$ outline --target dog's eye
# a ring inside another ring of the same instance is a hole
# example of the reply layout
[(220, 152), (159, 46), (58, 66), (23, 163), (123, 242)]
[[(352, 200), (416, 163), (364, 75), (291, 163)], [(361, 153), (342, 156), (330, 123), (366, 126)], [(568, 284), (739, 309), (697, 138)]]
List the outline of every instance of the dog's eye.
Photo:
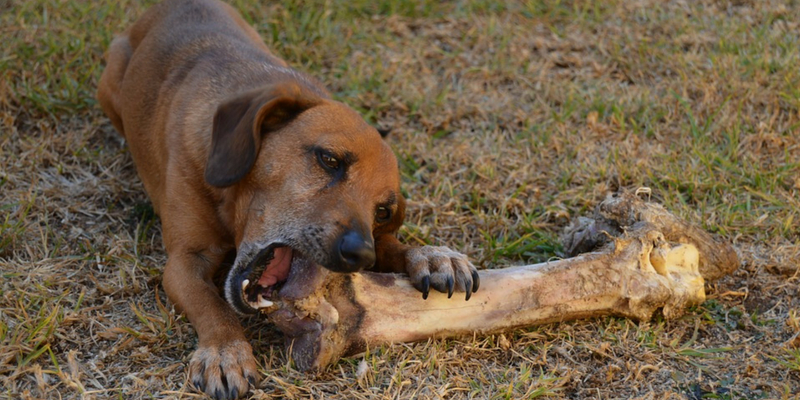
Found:
[(376, 210), (375, 215), (376, 221), (381, 222), (379, 223), (387, 222), (391, 217), (391, 210), (387, 207), (383, 206), (379, 206)]
[(333, 171), (337, 171), (340, 169), (341, 165), (339, 160), (331, 154), (327, 152), (322, 151), (318, 153), (318, 157), (321, 164), (327, 169)]

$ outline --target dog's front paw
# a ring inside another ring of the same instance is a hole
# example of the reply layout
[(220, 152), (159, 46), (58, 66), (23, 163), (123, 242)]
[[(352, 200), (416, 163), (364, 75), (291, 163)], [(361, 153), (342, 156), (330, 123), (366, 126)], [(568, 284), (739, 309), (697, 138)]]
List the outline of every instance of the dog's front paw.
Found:
[(190, 363), (189, 370), (191, 381), (197, 388), (212, 397), (218, 399), (235, 399), (247, 393), (249, 386), (255, 386), (257, 374), (257, 367), (250, 344), (241, 340), (226, 343), (219, 347), (211, 346), (200, 347), (194, 354)]
[(427, 299), (431, 287), (440, 292), (448, 294), (448, 298), (452, 296), (454, 291), (466, 292), (466, 300), (470, 299), (472, 293), (477, 291), (479, 287), (479, 276), (477, 270), (465, 256), (446, 247), (426, 246), (422, 247), (409, 249), (406, 255), (406, 269), (415, 287), (422, 292), (423, 299)]

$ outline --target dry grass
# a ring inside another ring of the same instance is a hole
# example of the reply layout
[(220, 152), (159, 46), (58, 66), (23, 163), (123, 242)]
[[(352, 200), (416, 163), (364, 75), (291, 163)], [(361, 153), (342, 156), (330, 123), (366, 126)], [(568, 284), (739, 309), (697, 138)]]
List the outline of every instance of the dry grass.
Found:
[[(668, 209), (734, 242), (744, 262), (738, 273), (708, 287), (709, 300), (680, 320), (639, 324), (612, 318), (551, 325), (499, 335), (378, 348), (313, 375), (293, 370), (282, 351), (280, 335), (261, 320), (245, 320), (264, 375), (254, 398), (561, 398), (722, 399), (797, 398), (800, 388), (800, 294), (798, 286), (800, 249), (800, 6), (796, 1), (622, 1), (498, 2), (483, 0), (438, 1), (283, 1), (261, 6), (258, 1), (232, 1), (260, 31), (267, 42), (291, 64), (323, 79), (336, 95), (379, 125), (392, 128), (391, 143), (401, 161), (405, 193), (413, 200), (402, 236), (408, 241), (443, 243), (466, 252), (485, 268), (539, 261), (558, 254), (557, 235), (568, 219), (588, 212), (606, 192), (621, 187), (649, 186)], [(159, 231), (125, 146), (94, 102), (93, 92), (102, 67), (101, 56), (113, 34), (130, 24), (147, 6), (134, 1), (1, 0), (0, 5), (0, 265), (0, 398), (190, 398), (184, 369), (197, 340), (188, 322), (171, 311), (159, 283), (165, 258)]]

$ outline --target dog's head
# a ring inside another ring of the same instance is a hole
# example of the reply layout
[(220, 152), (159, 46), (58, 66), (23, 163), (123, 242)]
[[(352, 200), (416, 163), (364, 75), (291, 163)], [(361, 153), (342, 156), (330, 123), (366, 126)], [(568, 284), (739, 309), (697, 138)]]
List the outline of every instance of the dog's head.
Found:
[(376, 259), (373, 237), (379, 234), (396, 232), (402, 224), (404, 216), (404, 200), (400, 192), (397, 159), (379, 133), (350, 108), (341, 103), (333, 101), (297, 82), (289, 82), (246, 92), (220, 105), (214, 119), (212, 144), (205, 172), (206, 181), (213, 186), (226, 188), (229, 208), (222, 213), (232, 216), (238, 255), (225, 282), (225, 297), (238, 312), (247, 313), (266, 305), (277, 285), (286, 278), (294, 263), (313, 262), (335, 272), (353, 272), (372, 266)]

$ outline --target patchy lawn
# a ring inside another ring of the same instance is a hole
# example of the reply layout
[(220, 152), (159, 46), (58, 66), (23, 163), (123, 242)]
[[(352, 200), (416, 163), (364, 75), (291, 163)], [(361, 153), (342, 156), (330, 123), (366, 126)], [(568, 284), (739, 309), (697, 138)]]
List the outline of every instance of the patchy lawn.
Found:
[[(800, 39), (800, 4), (795, 1), (526, 1), (459, 0), (451, 2), (400, 0), (233, 2), (275, 51), (295, 67), (322, 79), (335, 94), (378, 126), (393, 129), (389, 140), (400, 160), (404, 190), (411, 201), (402, 237), (409, 242), (445, 244), (467, 253), (482, 269), (537, 262), (559, 255), (558, 235), (570, 218), (585, 214), (611, 190), (647, 186), (668, 209), (735, 244), (743, 263), (734, 275), (708, 286), (708, 301), (679, 320), (637, 324), (623, 319), (609, 318), (550, 325), (489, 336), (376, 348), (316, 374), (299, 373), (286, 359), (278, 332), (256, 317), (244, 321), (264, 374), (254, 398), (495, 398), (790, 399), (800, 394)], [(153, 214), (124, 143), (101, 112), (93, 97), (107, 43), (147, 8), (139, 1), (0, 0), (0, 274), (0, 398), (191, 398), (185, 368), (197, 339), (189, 323), (171, 310), (159, 281), (165, 259), (158, 220)], [(370, 367), (362, 376), (355, 375), (361, 359)]]

